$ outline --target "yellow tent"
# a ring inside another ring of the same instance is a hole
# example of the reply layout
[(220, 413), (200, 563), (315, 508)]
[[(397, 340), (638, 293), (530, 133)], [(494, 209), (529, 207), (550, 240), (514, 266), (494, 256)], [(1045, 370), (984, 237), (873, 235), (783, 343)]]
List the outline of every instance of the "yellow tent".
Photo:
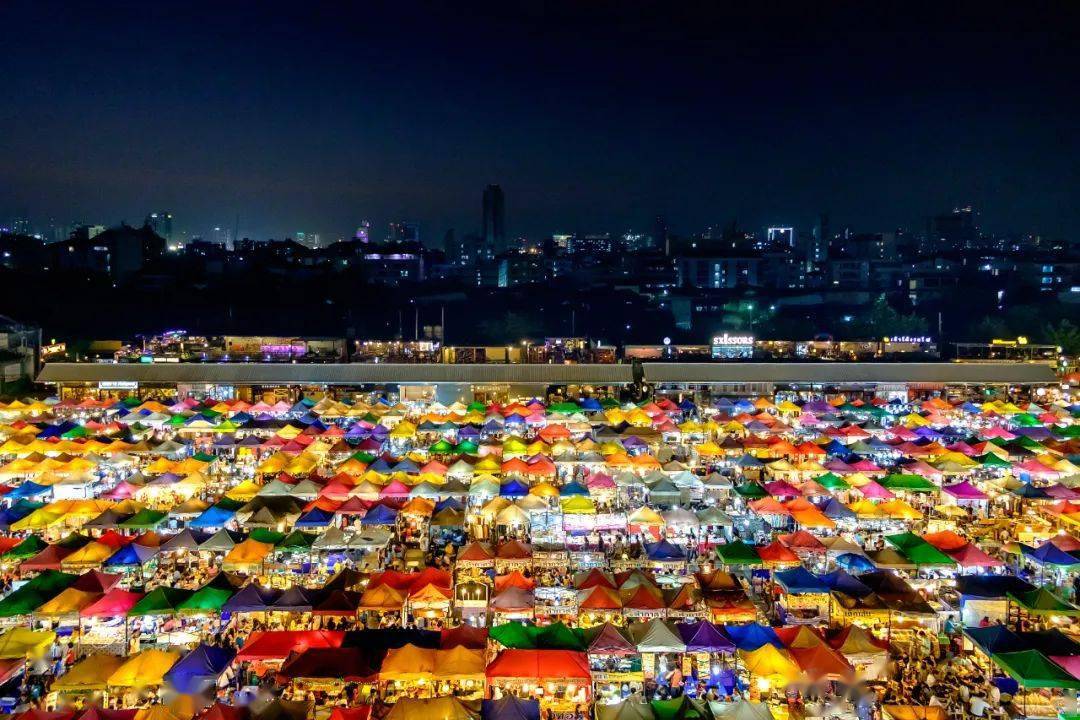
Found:
[(34, 611), (35, 615), (52, 617), (70, 615), (77, 615), (81, 610), (95, 602), (102, 597), (101, 593), (84, 591), (69, 587), (54, 598), (39, 607)]
[(56, 638), (56, 633), (49, 631), (35, 631), (20, 627), (15, 627), (0, 635), (0, 659), (21, 658), (29, 657), (36, 658), (45, 654)]
[(924, 515), (914, 508), (905, 501), (897, 498), (883, 503), (878, 506), (878, 510), (885, 515), (895, 519), (914, 520), (921, 519)]
[(452, 696), (443, 696), (429, 699), (402, 698), (394, 704), (384, 720), (416, 720), (420, 718), (427, 720), (476, 720), (481, 716), (475, 709), (475, 705), (468, 704)]
[(105, 689), (109, 677), (120, 668), (127, 658), (115, 655), (102, 653), (90, 655), (74, 665), (63, 675), (56, 679), (50, 690), (60, 693), (89, 692)]
[(884, 514), (875, 503), (866, 499), (862, 499), (851, 503), (847, 506), (859, 517), (864, 518), (882, 518)]
[(660, 514), (648, 506), (643, 506), (626, 517), (628, 524), (639, 525), (648, 525), (663, 526), (665, 522)]
[(543, 481), (531, 487), (530, 494), (542, 497), (558, 497), (560, 491), (553, 484), (548, 481)]
[(359, 606), (359, 610), (392, 611), (400, 610), (404, 602), (404, 595), (389, 585), (381, 584), (375, 587), (365, 590), (361, 598)]
[(114, 672), (107, 679), (107, 685), (111, 687), (145, 687), (161, 685), (167, 672), (180, 658), (180, 653), (153, 649), (147, 649), (129, 658)]
[(222, 562), (222, 568), (227, 571), (248, 569), (261, 563), (273, 550), (274, 545), (257, 541), (249, 538), (236, 545), (227, 553)]
[(402, 421), (396, 425), (389, 433), (389, 437), (395, 439), (407, 439), (415, 436), (418, 428), (410, 422), (406, 421)]
[(115, 551), (111, 546), (98, 542), (91, 542), (64, 558), (61, 563), (62, 569), (79, 569), (97, 567), (104, 563)]
[(459, 680), (474, 679), (482, 683), (485, 674), (486, 665), (483, 650), (469, 649), (463, 646), (457, 646), (451, 649), (437, 651), (434, 676), (438, 680)]
[(739, 654), (745, 666), (753, 676), (771, 678), (779, 678), (785, 684), (797, 681), (802, 677), (802, 673), (797, 664), (786, 651), (781, 651), (771, 644), (767, 643), (755, 651), (746, 651), (740, 650)]
[(224, 497), (235, 500), (249, 500), (257, 495), (261, 488), (261, 486), (250, 480), (245, 480), (228, 491)]
[(582, 496), (573, 496), (561, 500), (561, 509), (564, 514), (596, 514), (596, 509), (595, 503), (589, 498)]
[(407, 644), (402, 647), (389, 650), (382, 664), (379, 674), (379, 681), (414, 681), (431, 677), (435, 670), (436, 658), (436, 649), (422, 648), (412, 644)]

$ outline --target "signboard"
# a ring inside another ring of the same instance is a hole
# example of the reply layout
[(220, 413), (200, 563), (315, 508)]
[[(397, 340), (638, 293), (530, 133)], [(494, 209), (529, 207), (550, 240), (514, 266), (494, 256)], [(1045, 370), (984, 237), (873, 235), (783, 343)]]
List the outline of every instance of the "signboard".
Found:
[(62, 342), (54, 342), (54, 343), (43, 345), (41, 348), (41, 352), (42, 356), (47, 356), (57, 354), (62, 354), (66, 353), (66, 343)]
[(717, 359), (725, 359), (748, 358), (752, 357), (755, 339), (753, 335), (732, 335), (726, 333), (712, 337), (712, 358)]
[(98, 390), (138, 390), (138, 382), (134, 381), (102, 381), (98, 383)]

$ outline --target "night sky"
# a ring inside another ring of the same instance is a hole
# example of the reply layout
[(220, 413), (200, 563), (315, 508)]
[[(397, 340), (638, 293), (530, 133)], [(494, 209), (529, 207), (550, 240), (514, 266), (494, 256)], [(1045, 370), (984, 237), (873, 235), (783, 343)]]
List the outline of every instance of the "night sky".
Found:
[(1080, 222), (1079, 159), (1080, 53), (1075, 12), (1051, 5), (999, 17), (986, 2), (902, 17), (867, 10), (872, 3), (832, 5), (829, 11), (771, 2), (767, 11), (734, 11), (677, 3), (347, 3), (51, 2), (8, 0), (0, 5), (0, 222), (26, 214), (40, 226), (47, 222), (138, 223), (151, 209), (173, 210), (176, 229), (196, 234), (238, 221), (242, 237), (282, 237), (300, 231), (346, 236), (366, 217), (382, 238), (387, 222), (398, 218), (420, 222), (423, 239), (439, 243), (446, 229), (479, 230), (482, 187), (496, 181), (506, 190), (509, 233), (537, 238), (553, 232), (643, 229), (662, 211), (676, 233), (689, 233), (736, 218), (747, 229), (774, 223), (809, 227), (821, 210), (859, 230), (923, 229), (927, 216), (962, 203), (974, 203), (987, 230), (1069, 235)]

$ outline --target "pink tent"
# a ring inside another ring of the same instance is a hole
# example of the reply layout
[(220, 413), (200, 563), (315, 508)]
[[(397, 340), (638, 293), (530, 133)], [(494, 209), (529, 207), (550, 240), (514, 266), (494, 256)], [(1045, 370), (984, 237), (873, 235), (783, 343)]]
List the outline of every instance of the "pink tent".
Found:
[(1002, 561), (988, 555), (973, 544), (969, 543), (960, 549), (946, 552), (950, 557), (963, 567), (999, 567), (1005, 565)]
[(965, 481), (941, 487), (944, 492), (959, 500), (984, 500), (989, 499), (987, 495), (976, 487), (969, 481)]
[(865, 497), (869, 499), (885, 500), (895, 498), (895, 495), (889, 490), (875, 481), (871, 480), (863, 485), (853, 489), (860, 493)]

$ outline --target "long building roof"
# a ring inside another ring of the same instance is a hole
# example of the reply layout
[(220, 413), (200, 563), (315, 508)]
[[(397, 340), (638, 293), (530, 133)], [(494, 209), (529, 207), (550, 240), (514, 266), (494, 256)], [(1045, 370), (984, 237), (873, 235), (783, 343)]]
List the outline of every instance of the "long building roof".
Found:
[[(146, 384), (199, 383), (243, 385), (296, 385), (313, 384), (346, 385), (414, 383), (502, 383), (547, 385), (587, 384), (612, 385), (632, 383), (632, 366), (628, 364), (398, 364), (352, 363), (330, 364), (252, 363), (47, 363), (37, 378), (42, 383), (136, 382)], [(1013, 363), (782, 363), (735, 362), (729, 363), (649, 363), (644, 365), (646, 380), (655, 384), (727, 384), (768, 382), (782, 384), (1000, 383), (1017, 384), (1042, 384), (1055, 382), (1053, 370), (1048, 365)]]

